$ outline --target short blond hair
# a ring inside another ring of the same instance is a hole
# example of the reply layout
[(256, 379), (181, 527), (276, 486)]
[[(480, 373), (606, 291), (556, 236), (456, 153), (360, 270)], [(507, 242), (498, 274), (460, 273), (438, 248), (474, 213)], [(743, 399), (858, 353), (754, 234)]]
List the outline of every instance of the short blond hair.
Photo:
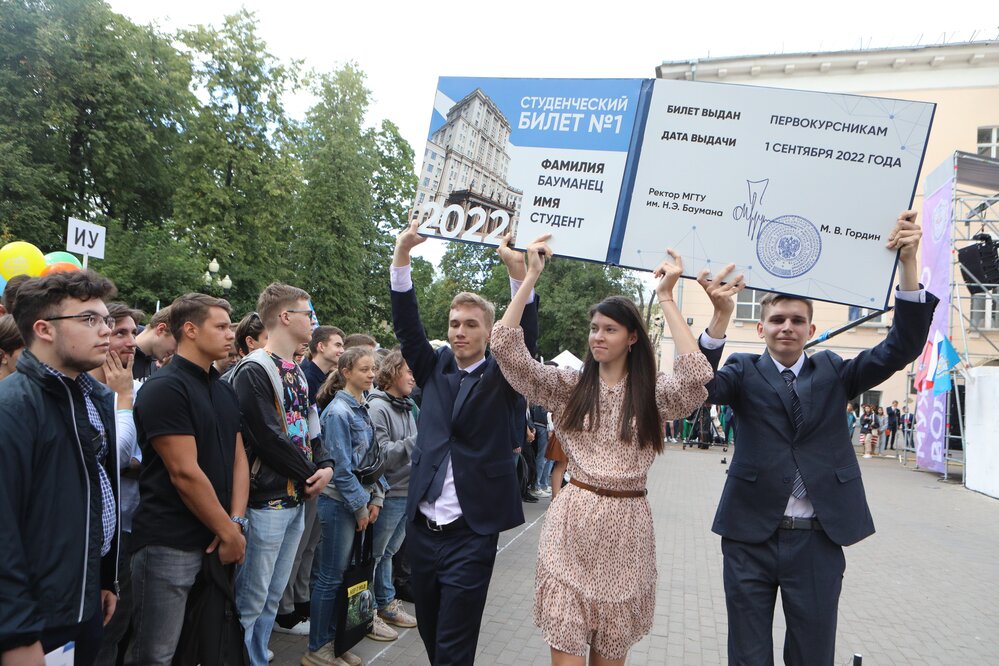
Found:
[(259, 296), (257, 304), (257, 310), (266, 330), (276, 329), (279, 316), (286, 309), (294, 306), (301, 300), (310, 300), (310, 295), (302, 289), (282, 283), (274, 282), (267, 286)]
[(485, 316), (486, 329), (491, 329), (493, 325), (495, 317), (495, 307), (492, 303), (478, 295), (470, 292), (461, 292), (454, 297), (449, 308), (453, 309), (463, 306), (471, 306), (476, 307), (482, 310)]

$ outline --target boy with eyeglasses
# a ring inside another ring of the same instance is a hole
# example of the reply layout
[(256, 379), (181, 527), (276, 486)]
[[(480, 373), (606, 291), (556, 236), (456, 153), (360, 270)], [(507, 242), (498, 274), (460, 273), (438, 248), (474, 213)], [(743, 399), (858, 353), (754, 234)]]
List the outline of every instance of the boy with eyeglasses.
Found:
[(236, 576), (236, 599), (251, 663), (255, 666), (266, 666), (268, 641), (274, 624), (280, 599), (288, 582), (305, 525), (304, 504), (307, 499), (317, 496), (332, 477), (332, 459), (321, 443), (318, 413), (310, 402), (307, 379), (293, 358), (301, 345), (312, 340), (312, 322), (309, 296), (305, 291), (289, 285), (274, 283), (261, 292), (256, 308), (268, 335), (266, 346), (250, 353), (242, 359), (233, 372), (231, 380), (239, 399), (243, 438), (247, 448), (251, 472), (246, 560)]
[(86, 374), (105, 363), (113, 321), (104, 302), (117, 292), (111, 281), (86, 270), (27, 280), (20, 287), (12, 310), (26, 348), (19, 358), (16, 373), (0, 384), (0, 660), (4, 664), (43, 664), (44, 654), (75, 641), (75, 664), (92, 665), (100, 646), (102, 627), (113, 614), (117, 603), (118, 522), (118, 471), (113, 394)]

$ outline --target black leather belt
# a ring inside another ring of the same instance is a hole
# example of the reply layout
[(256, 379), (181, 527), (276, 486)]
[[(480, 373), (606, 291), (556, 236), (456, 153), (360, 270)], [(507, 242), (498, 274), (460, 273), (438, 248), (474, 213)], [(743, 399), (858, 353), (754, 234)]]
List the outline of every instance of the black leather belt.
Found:
[(779, 525), (780, 529), (799, 530), (817, 530), (822, 531), (822, 526), (817, 518), (807, 518), (787, 516), (783, 516)]
[(417, 523), (425, 527), (430, 531), (437, 533), (445, 533), (460, 529), (467, 527), (467, 522), (462, 515), (452, 522), (444, 524), (439, 524), (419, 512), (417, 520)]

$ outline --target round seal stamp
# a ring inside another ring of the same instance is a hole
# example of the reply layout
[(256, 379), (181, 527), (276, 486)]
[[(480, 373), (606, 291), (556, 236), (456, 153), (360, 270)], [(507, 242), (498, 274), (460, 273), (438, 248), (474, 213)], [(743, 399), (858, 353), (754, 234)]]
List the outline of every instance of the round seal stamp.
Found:
[(813, 268), (820, 256), (822, 243), (818, 229), (808, 219), (795, 215), (784, 215), (768, 221), (759, 232), (757, 239), (757, 255), (765, 270), (776, 277), (787, 278), (799, 277)]

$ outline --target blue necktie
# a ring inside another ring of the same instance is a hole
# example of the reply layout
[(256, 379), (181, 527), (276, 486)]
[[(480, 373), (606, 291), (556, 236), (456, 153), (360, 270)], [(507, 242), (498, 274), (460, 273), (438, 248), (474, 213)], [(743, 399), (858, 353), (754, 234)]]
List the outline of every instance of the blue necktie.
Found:
[[(794, 386), (795, 376), (794, 372), (790, 369), (786, 369), (781, 372), (781, 376), (785, 381), (791, 402), (794, 425), (796, 433), (799, 430), (803, 422), (803, 414), (799, 398)], [(798, 499), (803, 499), (807, 494), (805, 486), (800, 470), (796, 468), (796, 473), (792, 491), (792, 495)]]

